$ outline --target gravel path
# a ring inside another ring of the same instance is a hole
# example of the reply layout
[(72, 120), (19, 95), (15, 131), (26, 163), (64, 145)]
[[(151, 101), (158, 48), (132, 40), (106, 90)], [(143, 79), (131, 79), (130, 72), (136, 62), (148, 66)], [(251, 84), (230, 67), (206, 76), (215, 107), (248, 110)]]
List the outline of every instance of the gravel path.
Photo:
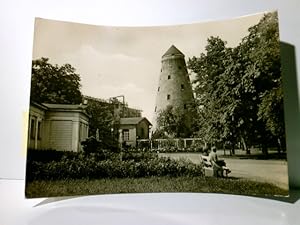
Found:
[[(245, 178), (261, 182), (267, 182), (288, 190), (288, 176), (287, 161), (283, 160), (260, 160), (246, 159), (226, 158), (225, 161), (232, 172), (229, 175), (232, 177)], [(184, 158), (191, 160), (194, 163), (199, 163), (201, 155), (196, 153), (160, 153), (161, 156), (167, 156), (175, 159)], [(222, 155), (218, 157), (222, 160)]]

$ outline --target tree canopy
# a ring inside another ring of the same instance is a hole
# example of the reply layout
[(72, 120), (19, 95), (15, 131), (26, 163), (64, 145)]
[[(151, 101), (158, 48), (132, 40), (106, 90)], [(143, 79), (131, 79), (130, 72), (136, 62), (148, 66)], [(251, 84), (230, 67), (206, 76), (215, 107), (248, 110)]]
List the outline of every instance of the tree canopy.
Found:
[(199, 130), (198, 135), (202, 137), (207, 143), (224, 142), (230, 142), (233, 149), (237, 142), (241, 142), (247, 151), (249, 145), (259, 144), (265, 147), (272, 140), (284, 140), (283, 101), (280, 65), (279, 38), (277, 13), (268, 13), (261, 19), (259, 23), (249, 28), (249, 34), (243, 38), (240, 44), (234, 48), (227, 47), (227, 43), (218, 37), (209, 37), (205, 53), (201, 53), (199, 57), (194, 57), (188, 60), (188, 67), (196, 76), (194, 83), (197, 100), (201, 109), (198, 122)]
[(32, 61), (32, 68), (31, 91), (31, 100), (40, 103), (45, 103), (68, 104), (80, 104), (82, 101), (82, 97), (80, 89), (81, 86), (80, 81), (80, 76), (76, 72), (75, 68), (69, 64), (65, 64), (61, 66), (55, 65), (50, 64), (48, 58), (40, 58)]
[(194, 104), (190, 104), (185, 107), (187, 108), (181, 107), (175, 107), (169, 104), (165, 109), (160, 111), (157, 118), (157, 129), (154, 135), (155, 137), (160, 138), (172, 137), (173, 138), (184, 138), (191, 137), (193, 134), (195, 129), (198, 129), (194, 125), (195, 120), (197, 120), (198, 116), (196, 109)]
[(86, 112), (90, 115), (89, 126), (89, 136), (97, 137), (98, 135), (97, 139), (102, 143), (102, 147), (113, 149), (113, 148), (117, 148), (118, 144), (118, 131), (120, 122), (118, 117), (114, 113), (114, 104), (90, 98), (87, 98), (87, 105)]
[(176, 108), (170, 105), (165, 109), (163, 110), (159, 113), (157, 120), (157, 123), (160, 130), (173, 137), (183, 137), (189, 134), (186, 133), (189, 133), (189, 129), (187, 125), (186, 124), (186, 120), (185, 116), (184, 111), (179, 108)]

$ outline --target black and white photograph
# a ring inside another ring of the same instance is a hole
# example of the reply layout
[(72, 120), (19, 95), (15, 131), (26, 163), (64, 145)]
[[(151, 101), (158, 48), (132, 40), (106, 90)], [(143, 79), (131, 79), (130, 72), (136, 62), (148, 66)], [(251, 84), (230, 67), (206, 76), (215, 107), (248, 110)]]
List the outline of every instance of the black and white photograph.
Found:
[(288, 196), (289, 191), (284, 115), (283, 89), (281, 67), (278, 13), (273, 11), (219, 21), (207, 21), (198, 23), (167, 26), (123, 27), (92, 25), (39, 18), (35, 18), (27, 143), (26, 184), (25, 193), (28, 198), (107, 194), (173, 192), (216, 193), (256, 196)]

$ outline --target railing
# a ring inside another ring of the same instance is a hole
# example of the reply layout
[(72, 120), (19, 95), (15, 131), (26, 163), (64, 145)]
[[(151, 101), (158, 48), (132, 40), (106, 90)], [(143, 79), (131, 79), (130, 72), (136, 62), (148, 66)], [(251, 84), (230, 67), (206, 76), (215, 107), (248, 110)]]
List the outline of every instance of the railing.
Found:
[(142, 146), (152, 149), (158, 149), (158, 150), (166, 148), (175, 148), (179, 149), (196, 148), (202, 148), (206, 147), (206, 143), (200, 138), (174, 138), (172, 139), (141, 139), (137, 140), (137, 147), (144, 147)]

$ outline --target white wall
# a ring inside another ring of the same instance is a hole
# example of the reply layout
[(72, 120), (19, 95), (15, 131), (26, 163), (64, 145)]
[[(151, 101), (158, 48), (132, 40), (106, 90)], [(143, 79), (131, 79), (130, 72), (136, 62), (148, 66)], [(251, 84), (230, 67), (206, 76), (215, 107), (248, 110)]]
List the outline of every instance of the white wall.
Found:
[[(113, 0), (109, 1), (73, 0), (33, 1), (35, 0), (21, 1), (11, 0), (0, 2), (0, 26), (1, 30), (0, 41), (0, 82), (1, 86), (0, 93), (2, 106), (0, 120), (1, 125), (0, 134), (1, 139), (0, 144), (0, 178), (10, 178), (23, 179), (25, 172), (25, 157), (24, 150), (26, 146), (26, 135), (27, 127), (23, 127), (27, 122), (26, 112), (28, 112), (32, 48), (33, 39), (34, 17), (39, 17), (101, 25), (151, 25), (187, 23), (229, 18), (275, 9), (279, 9), (280, 30), (281, 40), (296, 46), (296, 64), (299, 68), (300, 62), (300, 12), (300, 0), (254, 0), (250, 1), (232, 0), (184, 0), (173, 0), (155, 1), (141, 0), (120, 1)], [(300, 161), (300, 124), (299, 105), (297, 99), (299, 92), (296, 88), (300, 77), (288, 79), (287, 103), (288, 131), (288, 149), (290, 165), (289, 170), (292, 184), (300, 186), (300, 168), (295, 166)]]

